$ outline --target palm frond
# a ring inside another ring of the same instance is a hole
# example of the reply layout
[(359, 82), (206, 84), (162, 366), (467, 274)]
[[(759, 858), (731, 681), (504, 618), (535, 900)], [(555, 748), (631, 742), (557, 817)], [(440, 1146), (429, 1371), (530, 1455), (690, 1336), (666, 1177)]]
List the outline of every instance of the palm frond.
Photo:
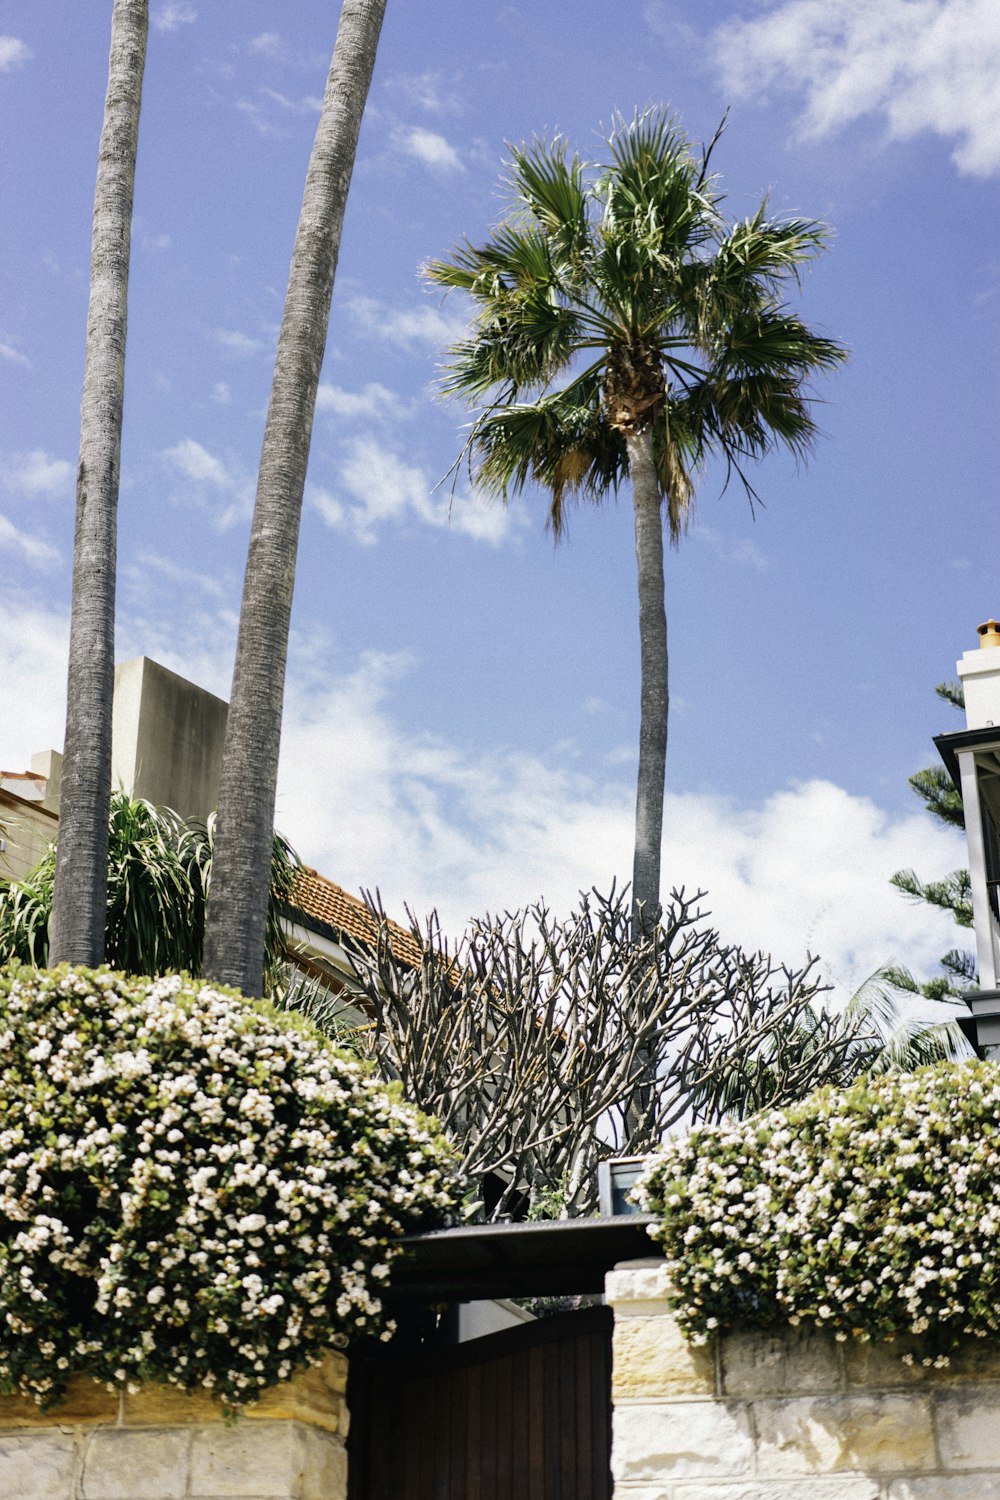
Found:
[(952, 947), (942, 956), (941, 963), (948, 973), (965, 988), (978, 985), (978, 969), (976, 957), (972, 953)]
[(730, 289), (738, 294), (750, 279), (770, 291), (786, 283), (790, 273), (798, 279), (799, 268), (828, 246), (830, 229), (820, 221), (795, 218), (772, 220), (767, 217), (766, 199), (754, 214), (733, 223), (717, 243), (709, 265), (713, 280), (720, 289)]
[(602, 230), (605, 240), (640, 246), (655, 258), (679, 259), (710, 240), (718, 224), (717, 197), (703, 178), (702, 167), (675, 117), (662, 110), (648, 110), (627, 122), (619, 117), (609, 139), (611, 162), (596, 191), (603, 204)]
[(956, 1021), (954, 997), (939, 997), (948, 1005), (941, 1020), (913, 1010), (915, 994), (925, 1001), (934, 998), (918, 987), (910, 973), (885, 965), (871, 975), (853, 995), (845, 1011), (848, 1020), (868, 1023), (878, 1040), (878, 1045), (865, 1071), (872, 1076), (893, 1072), (905, 1072), (939, 1061), (953, 1061), (969, 1057), (972, 1050)]
[(498, 227), (492, 240), (480, 248), (467, 243), (454, 251), (454, 261), (430, 261), (423, 268), (428, 279), (451, 289), (465, 290), (485, 303), (514, 290), (540, 285), (549, 285), (557, 276), (553, 263), (551, 242), (545, 234), (532, 227), (507, 223)]
[(589, 242), (588, 202), (583, 165), (577, 155), (568, 160), (566, 142), (558, 137), (550, 143), (535, 139), (527, 146), (513, 148), (509, 180), (517, 198), (563, 259), (573, 262), (587, 250)]
[(477, 399), (502, 386), (512, 393), (541, 388), (567, 366), (586, 337), (579, 310), (568, 297), (560, 271), (554, 262), (552, 240), (533, 227), (501, 225), (487, 247), (465, 246), (455, 263), (432, 262), (424, 269), (430, 280), (466, 291), (472, 300), (475, 328), (471, 336), (454, 344), (441, 383), (443, 392)]
[[(710, 454), (717, 452), (756, 498), (742, 465), (780, 446), (805, 457), (817, 432), (808, 380), (837, 366), (846, 356), (841, 344), (814, 333), (780, 301), (780, 291), (827, 243), (825, 226), (805, 218), (771, 219), (765, 202), (753, 214), (727, 227), (721, 212), (722, 196), (707, 164), (711, 148), (699, 157), (668, 110), (653, 110), (614, 122), (604, 164), (584, 165), (559, 138), (513, 149), (509, 183), (516, 199), (512, 210), (483, 246), (466, 245), (426, 269), (432, 282), (468, 293), (475, 315), (474, 332), (454, 345), (441, 382), (446, 393), (466, 396), (477, 410), (467, 445), (471, 471), (486, 488), (504, 497), (534, 483), (549, 488), (551, 525), (558, 535), (569, 495), (600, 499), (628, 477), (624, 443), (611, 437), (609, 422), (636, 430), (645, 421), (653, 426), (657, 469), (673, 541), (681, 535), (690, 508), (695, 473)], [(613, 360), (648, 375), (648, 389), (621, 391), (611, 377)], [(577, 366), (595, 355), (608, 361), (609, 380), (580, 386)]]
[(580, 345), (579, 322), (573, 310), (539, 295), (529, 298), (497, 300), (481, 318), (474, 336), (453, 345), (439, 385), (443, 394), (480, 398), (499, 388), (508, 388), (512, 394), (535, 390), (550, 382), (565, 368)]
[(749, 305), (740, 314), (731, 316), (715, 350), (714, 371), (721, 375), (768, 372), (789, 377), (800, 387), (803, 381), (816, 372), (828, 372), (840, 365), (846, 358), (845, 349), (835, 341), (814, 333), (794, 314), (784, 307), (773, 303), (769, 305)]
[(682, 535), (686, 532), (692, 515), (695, 491), (693, 474), (700, 460), (699, 449), (686, 423), (683, 406), (677, 411), (668, 400), (666, 411), (666, 420), (654, 429), (654, 452), (661, 491), (665, 499), (669, 537), (672, 545), (677, 546)]
[(627, 471), (628, 457), (624, 440), (608, 425), (599, 402), (587, 398), (589, 382), (578, 382), (570, 393), (559, 392), (530, 403), (519, 403), (494, 409), (480, 417), (474, 429), (474, 449), (477, 459), (473, 472), (474, 481), (485, 490), (504, 499), (533, 482), (550, 491), (549, 523), (557, 538), (564, 532), (566, 498), (577, 496), (598, 501), (621, 483)]
[(277, 1009), (302, 1016), (343, 1050), (360, 1059), (363, 1055), (363, 1034), (366, 1028), (351, 1017), (358, 1013), (345, 1005), (342, 995), (333, 992), (326, 983), (303, 972), (287, 961), (275, 968), (269, 999)]

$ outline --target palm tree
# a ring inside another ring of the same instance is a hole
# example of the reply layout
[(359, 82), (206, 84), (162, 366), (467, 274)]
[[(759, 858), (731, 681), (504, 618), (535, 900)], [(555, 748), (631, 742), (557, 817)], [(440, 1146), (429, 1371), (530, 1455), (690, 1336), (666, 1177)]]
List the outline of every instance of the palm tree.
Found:
[(53, 960), (97, 965), (104, 949), (111, 759), (117, 523), (132, 205), (143, 77), (148, 30), (148, 0), (115, 0), (112, 17), (109, 77), (99, 155), (93, 219), (90, 285), (78, 473), (68, 681), (67, 720), (62, 774), (61, 821), (51, 940)]
[(330, 307), (346, 201), (387, 0), (344, 0), (319, 124), (311, 155), (290, 270), (265, 430), (246, 569), (220, 786), (215, 868), (206, 926), (205, 971), (208, 978), (232, 984), (248, 994), (260, 993), (268, 893), (269, 851), (274, 812), (289, 625), (301, 510), (318, 383), (325, 350)]
[(665, 504), (670, 538), (675, 545), (686, 526), (696, 470), (710, 454), (719, 454), (755, 498), (741, 465), (781, 445), (804, 455), (817, 434), (805, 382), (846, 357), (840, 344), (811, 332), (781, 299), (786, 285), (825, 244), (826, 229), (815, 221), (768, 219), (766, 203), (746, 219), (727, 224), (721, 211), (723, 197), (708, 166), (715, 141), (698, 157), (670, 115), (656, 110), (615, 124), (605, 162), (588, 168), (558, 140), (514, 149), (511, 164), (512, 210), (483, 246), (464, 245), (426, 268), (431, 281), (470, 294), (476, 316), (471, 334), (452, 348), (443, 387), (478, 406), (465, 451), (475, 482), (503, 499), (534, 482), (550, 492), (549, 522), (557, 540), (563, 530), (566, 500), (573, 495), (598, 503), (630, 481), (634, 508), (641, 654), (641, 713), (632, 895), (634, 935), (658, 918), (668, 702), (662, 511)]

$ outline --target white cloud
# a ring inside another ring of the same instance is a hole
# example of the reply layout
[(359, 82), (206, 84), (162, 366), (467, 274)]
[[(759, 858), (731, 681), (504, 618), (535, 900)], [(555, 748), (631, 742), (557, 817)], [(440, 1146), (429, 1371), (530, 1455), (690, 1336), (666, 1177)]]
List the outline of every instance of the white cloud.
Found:
[(883, 962), (896, 960), (916, 969), (933, 969), (940, 954), (957, 941), (952, 921), (908, 902), (887, 882), (897, 869), (911, 866), (929, 874), (951, 870), (964, 861), (964, 841), (919, 812), (894, 819), (868, 798), (855, 796), (827, 781), (816, 780), (777, 791), (757, 807), (745, 807), (717, 795), (668, 796), (664, 868), (692, 885), (706, 886), (715, 921), (747, 946), (765, 946), (789, 960), (798, 962), (806, 950), (821, 955), (824, 977), (849, 993)]
[(220, 381), (214, 384), (212, 392), (212, 399), (215, 403), (224, 405), (229, 403), (231, 399), (231, 388), (227, 382)]
[(388, 80), (386, 85), (390, 90), (400, 93), (412, 103), (430, 113), (440, 114), (445, 113), (453, 114), (461, 112), (464, 106), (464, 100), (454, 86), (446, 87), (441, 72), (425, 71), (419, 74), (398, 74)]
[[(436, 904), (449, 931), (457, 933), (471, 915), (523, 904), (543, 894), (557, 913), (570, 910), (579, 890), (627, 876), (631, 861), (633, 785), (623, 773), (580, 775), (555, 748), (544, 754), (525, 753), (513, 742), (483, 750), (458, 737), (406, 729), (394, 711), (394, 684), (413, 666), (406, 654), (366, 656), (347, 674), (331, 672), (331, 652), (310, 639), (311, 668), (294, 651), (286, 704), (276, 821), (305, 859), (351, 891), (379, 886), (389, 911), (401, 917), (407, 901), (422, 915)], [(957, 935), (948, 916), (908, 902), (887, 883), (895, 869), (911, 866), (928, 879), (964, 863), (963, 840), (919, 812), (899, 818), (827, 781), (814, 781), (780, 789), (754, 805), (710, 793), (667, 794), (664, 868), (666, 884), (706, 889), (713, 922), (727, 939), (799, 964), (807, 949), (822, 955), (824, 975), (849, 991), (885, 960), (898, 959), (919, 973), (930, 973)], [(26, 770), (33, 752), (63, 743), (68, 615), (7, 592), (0, 596), (0, 765)], [(235, 619), (198, 616), (160, 636), (154, 628), (123, 621), (124, 657), (139, 650), (225, 696)], [(461, 724), (461, 703), (456, 698), (451, 725)]]
[(42, 567), (50, 567), (59, 561), (59, 553), (54, 547), (40, 538), (18, 528), (0, 512), (0, 550), (19, 554), (32, 565)]
[(376, 421), (387, 420), (404, 420), (412, 415), (413, 407), (401, 401), (396, 394), (378, 382), (370, 382), (360, 392), (350, 392), (327, 381), (318, 385), (316, 409), (347, 421), (362, 420)]
[(435, 493), (433, 483), (423, 468), (407, 462), (372, 435), (355, 437), (340, 465), (340, 492), (336, 494), (321, 486), (308, 486), (308, 501), (332, 529), (349, 531), (362, 545), (374, 545), (381, 526), (415, 520), (436, 528), (449, 528), (461, 535), (496, 546), (507, 540), (522, 522), (523, 512), (518, 505), (506, 507), (470, 492)]
[(162, 456), (182, 476), (197, 483), (206, 483), (220, 489), (228, 489), (232, 478), (226, 466), (199, 443), (192, 439), (185, 439), (172, 447), (163, 451)]
[(277, 126), (266, 116), (259, 104), (250, 100), (242, 99), (237, 102), (236, 107), (250, 122), (260, 135), (266, 139), (283, 140), (288, 138), (288, 132), (285, 128)]
[(29, 358), (9, 343), (0, 342), (0, 358), (23, 368), (31, 368), (31, 362)]
[(312, 94), (305, 95), (298, 99), (293, 99), (269, 87), (262, 87), (257, 91), (265, 103), (247, 99), (238, 100), (236, 107), (253, 125), (264, 138), (279, 140), (287, 139), (290, 133), (286, 124), (276, 124), (272, 117), (276, 108), (280, 116), (309, 116), (318, 114), (322, 107), (322, 99)]
[(129, 583), (148, 597), (151, 574), (164, 579), (174, 597), (179, 593), (193, 599), (200, 595), (220, 600), (226, 597), (228, 590), (218, 577), (179, 565), (171, 560), (148, 551), (142, 551), (134, 562), (122, 570), (124, 576)]
[(224, 529), (249, 513), (252, 508), (255, 482), (235, 464), (219, 458), (194, 439), (185, 438), (159, 455), (170, 469), (188, 483), (189, 488), (183, 498), (210, 505), (223, 499), (228, 502), (216, 515), (217, 524)]
[(270, 87), (263, 87), (259, 90), (264, 96), (281, 109), (288, 113), (299, 114), (318, 114), (322, 108), (322, 99), (314, 95), (306, 95), (296, 101)]
[(287, 48), (280, 34), (276, 32), (264, 32), (253, 38), (248, 45), (248, 50), (254, 54), (276, 60), (284, 60), (287, 54)]
[(195, 6), (182, 0), (171, 0), (171, 3), (164, 4), (155, 11), (153, 17), (153, 25), (159, 32), (168, 33), (178, 30), (181, 25), (192, 24), (197, 20), (197, 12)]
[(246, 43), (246, 51), (251, 57), (259, 59), (263, 62), (310, 74), (313, 79), (319, 77), (326, 78), (330, 63), (330, 54), (327, 46), (316, 47), (299, 45), (295, 40), (295, 24), (290, 28), (292, 39), (275, 30), (264, 31), (255, 36)]
[(228, 354), (234, 357), (243, 358), (257, 354), (265, 347), (262, 341), (241, 331), (221, 328), (210, 330), (209, 336)]
[[(348, 529), (348, 514), (343, 504), (325, 487), (308, 480), (305, 492), (306, 503), (313, 507), (331, 529), (338, 530)], [(374, 534), (368, 540), (375, 541)]]
[(759, 572), (767, 571), (771, 566), (771, 562), (761, 549), (750, 538), (732, 538), (710, 527), (699, 525), (692, 529), (691, 535), (697, 540), (703, 542), (721, 561), (731, 563), (737, 566), (751, 568)]
[(458, 151), (440, 134), (419, 126), (401, 127), (393, 132), (392, 142), (396, 150), (419, 161), (435, 171), (446, 173), (463, 172), (465, 169)]
[[(579, 890), (627, 878), (631, 863), (633, 786), (619, 771), (604, 779), (578, 774), (555, 749), (545, 757), (521, 752), (511, 745), (484, 751), (441, 736), (406, 732), (392, 715), (392, 683), (407, 666), (404, 658), (370, 656), (342, 680), (291, 674), (283, 741), (277, 820), (306, 859), (350, 890), (379, 886), (389, 909), (399, 916), (408, 901), (422, 914), (435, 904), (453, 933), (473, 914), (520, 905), (543, 894), (556, 911), (568, 911)], [(846, 995), (882, 963), (893, 959), (928, 974), (956, 936), (948, 916), (910, 904), (887, 883), (896, 868), (912, 866), (929, 877), (963, 863), (963, 841), (918, 812), (898, 818), (828, 782), (815, 781), (779, 790), (755, 806), (710, 793), (667, 795), (664, 870), (666, 883), (709, 892), (705, 905), (725, 938), (798, 965), (809, 951), (821, 954), (823, 976)]]
[(28, 770), (32, 754), (50, 748), (61, 748), (64, 734), (69, 621), (67, 613), (53, 611), (4, 591), (0, 598), (0, 635), (5, 645), (0, 657), (0, 766), (14, 770)]
[(952, 157), (961, 172), (985, 177), (1000, 171), (1000, 31), (995, 0), (824, 0), (773, 0), (762, 15), (721, 25), (714, 34), (715, 54), (729, 92), (756, 98), (771, 87), (805, 94), (806, 108), (800, 125), (807, 136), (824, 136), (870, 114), (883, 118), (890, 138), (905, 140), (929, 130), (956, 144)]
[(20, 66), (34, 55), (24, 42), (12, 36), (0, 35), (0, 72), (7, 72), (16, 66)]
[(73, 463), (55, 457), (44, 450), (38, 449), (12, 455), (0, 471), (0, 476), (5, 487), (14, 493), (51, 498), (61, 497), (71, 492), (75, 471)]
[(646, 0), (644, 11), (645, 20), (653, 32), (676, 51), (698, 45), (701, 41), (694, 28), (678, 14), (674, 0)]
[(406, 349), (422, 346), (438, 349), (463, 337), (468, 331), (467, 317), (455, 306), (447, 307), (425, 305), (411, 309), (393, 309), (371, 297), (355, 297), (347, 305), (348, 311), (362, 327)]

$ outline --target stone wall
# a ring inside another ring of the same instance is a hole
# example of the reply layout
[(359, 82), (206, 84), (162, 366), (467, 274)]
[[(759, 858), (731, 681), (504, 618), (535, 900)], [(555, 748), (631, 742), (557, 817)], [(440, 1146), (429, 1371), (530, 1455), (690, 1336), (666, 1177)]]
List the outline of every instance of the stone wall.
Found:
[(42, 1413), (31, 1401), (0, 1396), (0, 1497), (4, 1500), (346, 1500), (346, 1360), (331, 1354), (323, 1366), (269, 1392), (233, 1424), (223, 1422), (218, 1405), (205, 1396), (190, 1396), (168, 1387), (145, 1388), (134, 1396), (113, 1396), (91, 1381), (74, 1380), (67, 1399), (50, 1413)]
[(651, 1260), (617, 1268), (608, 1278), (607, 1293), (615, 1313), (613, 1387), (613, 1467), (616, 1500), (1000, 1500), (1000, 1348), (975, 1341), (947, 1370), (903, 1363), (903, 1344), (840, 1343), (818, 1331), (789, 1329), (772, 1334), (731, 1334), (711, 1348), (694, 1348), (683, 1340), (666, 1307), (667, 1283), (663, 1264)]

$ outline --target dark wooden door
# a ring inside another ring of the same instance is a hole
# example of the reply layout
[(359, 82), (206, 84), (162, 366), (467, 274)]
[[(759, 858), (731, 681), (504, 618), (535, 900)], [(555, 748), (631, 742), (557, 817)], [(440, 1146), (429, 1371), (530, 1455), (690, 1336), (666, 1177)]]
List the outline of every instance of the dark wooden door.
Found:
[(611, 1313), (606, 1307), (591, 1307), (547, 1318), (462, 1344), (352, 1360), (349, 1396), (351, 1427), (349, 1442), (350, 1500), (567, 1500), (610, 1500), (610, 1417)]

